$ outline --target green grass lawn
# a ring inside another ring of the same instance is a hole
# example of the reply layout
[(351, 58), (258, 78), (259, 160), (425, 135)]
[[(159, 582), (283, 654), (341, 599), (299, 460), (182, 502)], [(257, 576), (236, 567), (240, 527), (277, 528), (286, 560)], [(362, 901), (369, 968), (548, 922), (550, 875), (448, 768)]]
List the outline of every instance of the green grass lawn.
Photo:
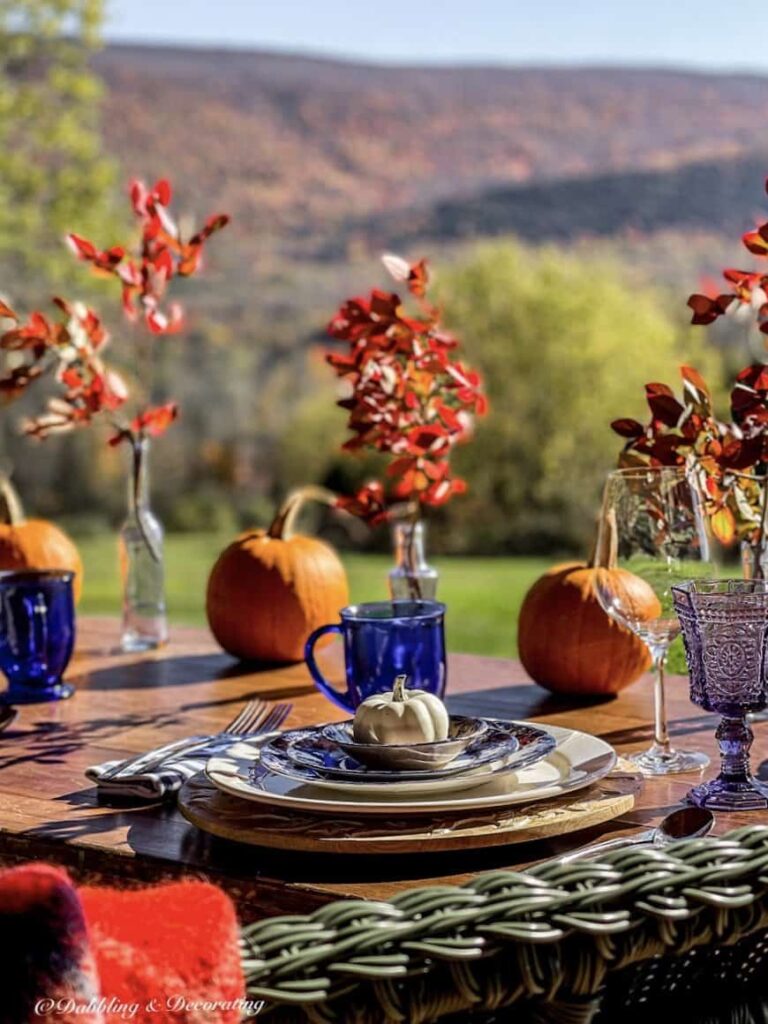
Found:
[[(440, 571), (439, 597), (448, 605), (448, 642), (451, 649), (500, 656), (513, 656), (516, 652), (516, 627), (518, 611), (526, 590), (548, 564), (545, 560), (524, 558), (456, 558), (434, 559)], [(176, 534), (166, 538), (167, 592), (170, 617), (176, 623), (201, 624), (205, 623), (204, 598), (207, 576), (218, 553), (227, 542), (227, 538), (198, 534)], [(80, 610), (84, 614), (119, 614), (120, 600), (115, 537), (107, 536), (81, 540), (79, 545), (85, 564), (85, 588)], [(386, 575), (392, 561), (386, 555), (344, 555), (353, 601), (377, 600), (386, 597)]]

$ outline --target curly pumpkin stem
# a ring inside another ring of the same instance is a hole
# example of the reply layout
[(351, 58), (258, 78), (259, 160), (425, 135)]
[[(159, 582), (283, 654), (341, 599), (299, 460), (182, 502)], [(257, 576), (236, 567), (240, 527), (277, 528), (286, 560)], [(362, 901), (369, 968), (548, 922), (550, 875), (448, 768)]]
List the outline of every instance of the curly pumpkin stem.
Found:
[(615, 569), (618, 561), (618, 531), (615, 510), (611, 509), (604, 514), (598, 524), (598, 530), (588, 564), (590, 568), (600, 568)]
[(281, 506), (267, 532), (267, 536), (273, 539), (290, 539), (293, 533), (293, 528), (298, 515), (306, 501), (313, 500), (332, 507), (336, 504), (337, 496), (331, 491), (323, 487), (315, 485), (308, 485), (296, 489), (290, 492)]
[(5, 507), (5, 522), (12, 526), (18, 526), (24, 523), (26, 519), (20, 497), (7, 474), (0, 472), (0, 498)]

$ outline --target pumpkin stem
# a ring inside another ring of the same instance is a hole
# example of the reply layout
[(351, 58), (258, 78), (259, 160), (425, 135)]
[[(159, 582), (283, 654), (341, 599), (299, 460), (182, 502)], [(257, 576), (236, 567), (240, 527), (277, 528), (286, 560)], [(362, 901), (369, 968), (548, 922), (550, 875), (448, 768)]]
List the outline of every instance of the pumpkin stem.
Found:
[(398, 703), (406, 702), (407, 696), (406, 698), (405, 688), (408, 677), (406, 674), (400, 674), (395, 679), (393, 689), (393, 702)]
[(598, 524), (598, 530), (588, 564), (592, 568), (605, 568), (612, 569), (616, 568), (618, 557), (618, 533), (615, 510), (611, 509), (603, 514)]
[(273, 539), (287, 539), (291, 537), (296, 519), (304, 503), (310, 499), (333, 507), (336, 503), (336, 495), (326, 488), (315, 485), (308, 485), (296, 489), (290, 492), (277, 513), (267, 532), (267, 536)]
[(0, 472), (0, 498), (5, 506), (5, 512), (6, 522), (12, 526), (17, 526), (25, 522), (25, 517), (21, 500), (18, 493), (12, 484), (10, 479), (6, 473)]

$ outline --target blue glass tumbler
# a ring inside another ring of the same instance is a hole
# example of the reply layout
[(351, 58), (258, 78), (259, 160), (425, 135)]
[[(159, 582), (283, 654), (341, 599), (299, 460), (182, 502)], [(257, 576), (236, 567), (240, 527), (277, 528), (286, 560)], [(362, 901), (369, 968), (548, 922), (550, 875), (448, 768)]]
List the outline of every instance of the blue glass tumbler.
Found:
[(29, 704), (64, 699), (74, 694), (74, 688), (61, 680), (71, 657), (75, 639), (75, 614), (71, 571), (0, 571), (0, 669), (8, 681), (8, 689), (0, 695), (0, 701), (7, 704)]
[[(437, 601), (398, 601), (354, 605), (340, 610), (341, 622), (322, 626), (309, 636), (305, 649), (305, 658), (315, 683), (324, 695), (344, 710), (353, 712), (359, 704), (372, 694), (391, 691), (396, 677), (402, 674), (408, 675), (408, 688), (424, 690), (443, 697), (446, 683), (446, 660), (444, 630), (445, 606)], [(325, 679), (316, 662), (314, 648), (319, 639), (330, 633), (339, 633), (343, 639), (345, 660), (346, 692), (340, 692)]]

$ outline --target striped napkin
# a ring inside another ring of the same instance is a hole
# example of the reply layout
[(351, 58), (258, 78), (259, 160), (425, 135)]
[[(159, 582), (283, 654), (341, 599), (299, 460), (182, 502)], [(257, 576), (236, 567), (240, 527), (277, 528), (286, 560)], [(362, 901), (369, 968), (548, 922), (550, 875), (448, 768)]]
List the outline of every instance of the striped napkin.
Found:
[(100, 791), (106, 795), (139, 798), (145, 800), (157, 801), (174, 797), (186, 779), (203, 770), (207, 760), (207, 756), (179, 759), (163, 763), (150, 771), (104, 779), (102, 776), (123, 762), (109, 761), (87, 768), (85, 774), (88, 779), (96, 783)]
[(170, 756), (150, 770), (143, 771), (139, 765), (134, 772), (127, 774), (119, 774), (110, 778), (103, 778), (125, 761), (109, 761), (87, 768), (85, 772), (86, 777), (97, 785), (100, 791), (111, 796), (122, 796), (157, 801), (174, 797), (186, 780), (204, 769), (208, 758), (217, 751), (211, 748), (204, 748), (187, 757), (182, 755)]

